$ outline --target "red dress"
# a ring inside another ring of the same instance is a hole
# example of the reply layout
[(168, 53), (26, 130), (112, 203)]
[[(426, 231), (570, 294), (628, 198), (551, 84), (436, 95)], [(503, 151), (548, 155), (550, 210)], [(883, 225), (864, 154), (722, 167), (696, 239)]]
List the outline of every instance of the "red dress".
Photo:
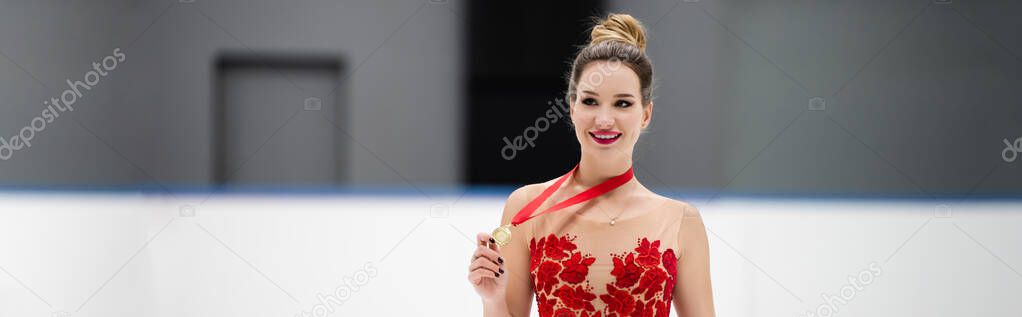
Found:
[[(669, 316), (674, 288), (677, 280), (678, 242), (682, 213), (662, 210), (630, 218), (625, 214), (613, 225), (598, 211), (589, 211), (585, 216), (572, 213), (553, 213), (532, 219), (528, 244), (530, 259), (529, 269), (531, 282), (540, 316), (601, 316)], [(613, 216), (616, 211), (606, 211)]]

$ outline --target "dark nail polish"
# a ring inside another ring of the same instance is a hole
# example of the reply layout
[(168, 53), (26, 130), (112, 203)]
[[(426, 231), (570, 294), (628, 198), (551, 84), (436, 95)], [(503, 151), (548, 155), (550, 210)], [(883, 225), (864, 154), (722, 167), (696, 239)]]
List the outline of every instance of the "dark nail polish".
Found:
[(505, 261), (501, 258), (503, 257), (498, 257), (498, 261), (499, 263), (503, 263)]
[(499, 273), (503, 274), (504, 272), (504, 270), (503, 269), (499, 269)]
[(500, 274), (495, 272), (494, 275), (495, 273), (495, 277), (499, 277), (500, 275)]
[(495, 240), (492, 238), (490, 238), (489, 241), (491, 243), (495, 243)]

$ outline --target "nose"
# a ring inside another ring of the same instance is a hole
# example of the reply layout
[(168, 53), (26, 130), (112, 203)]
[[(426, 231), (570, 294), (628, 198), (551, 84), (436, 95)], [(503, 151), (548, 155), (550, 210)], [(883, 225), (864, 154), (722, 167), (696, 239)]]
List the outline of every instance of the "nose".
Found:
[(612, 128), (614, 123), (614, 119), (607, 109), (601, 109), (596, 115), (595, 120), (596, 128), (601, 129), (608, 129)]

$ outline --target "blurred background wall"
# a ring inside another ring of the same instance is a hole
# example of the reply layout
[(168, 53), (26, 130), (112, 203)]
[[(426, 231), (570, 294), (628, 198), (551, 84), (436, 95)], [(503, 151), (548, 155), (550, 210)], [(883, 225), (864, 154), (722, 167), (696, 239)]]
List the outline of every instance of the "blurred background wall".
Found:
[[(1013, 192), (1020, 190), (1019, 169), (1001, 161), (1002, 139), (1017, 137), (1022, 127), (1022, 103), (1019, 95), (1022, 43), (1020, 39), (1019, 4), (1006, 1), (869, 1), (863, 2), (829, 1), (802, 2), (766, 1), (631, 2), (612, 2), (612, 9), (640, 15), (651, 28), (650, 53), (656, 63), (660, 86), (649, 151), (643, 159), (646, 168), (668, 185), (721, 188), (737, 192), (903, 194), (929, 196), (935, 193)], [(821, 107), (809, 110), (812, 99), (819, 98)], [(688, 179), (700, 180), (687, 185)]]
[[(251, 139), (259, 138), (258, 146), (244, 147), (246, 158), (284, 152), (290, 141), (326, 145), (325, 136), (313, 140), (299, 133), (306, 126), (333, 127), (350, 148), (349, 156), (337, 158), (337, 164), (347, 172), (349, 183), (407, 185), (403, 177), (416, 184), (455, 184), (459, 179), (461, 74), (460, 19), (455, 8), (405, 1), (312, 1), (305, 3), (270, 1), (181, 1), (17, 1), (4, 3), (1, 49), (7, 57), (0, 63), (2, 82), (2, 134), (13, 136), (45, 107), (42, 103), (67, 88), (66, 79), (80, 80), (93, 63), (120, 46), (127, 60), (83, 97), (72, 114), (74, 121), (60, 118), (37, 137), (32, 148), (20, 151), (0, 166), (0, 180), (9, 185), (128, 186), (141, 185), (207, 185), (213, 183), (213, 139), (214, 64), (221, 54), (284, 55), (300, 60), (307, 55), (333, 56), (345, 65), (338, 84), (332, 86), (281, 76), (269, 79), (279, 109), (251, 119)], [(306, 98), (345, 100), (344, 121), (323, 118), (320, 112), (303, 110)], [(259, 169), (261, 161), (253, 159), (249, 168)]]
[[(586, 41), (587, 18), (611, 11), (630, 12), (647, 25), (658, 84), (654, 123), (636, 151), (636, 168), (650, 183), (665, 190), (877, 195), (1010, 194), (1022, 189), (1018, 168), (1002, 159), (1005, 142), (1022, 136), (1019, 88), (1019, 4), (1007, 1), (756, 2), (724, 1), (582, 1), (502, 4), (440, 0), (420, 2), (324, 1), (101, 1), (5, 2), (2, 37), (0, 133), (11, 137), (38, 115), (45, 100), (54, 97), (117, 46), (128, 59), (78, 102), (75, 111), (38, 134), (31, 146), (0, 165), (0, 179), (5, 185), (140, 186), (216, 186), (218, 164), (226, 165), (227, 184), (382, 186), (511, 185), (544, 180), (575, 164), (577, 143), (566, 124), (560, 122), (511, 160), (501, 158), (502, 138), (518, 136), (561, 96), (572, 51)], [(225, 58), (272, 57), (286, 64), (266, 62), (265, 82), (236, 93), (266, 105), (219, 118), (214, 114), (228, 102), (218, 98), (229, 87), (216, 63)], [(341, 65), (329, 80), (305, 79), (285, 62), (330, 59)], [(317, 174), (316, 159), (334, 163), (335, 183), (286, 176), (298, 173)], [(327, 103), (324, 112), (303, 109), (309, 99)]]

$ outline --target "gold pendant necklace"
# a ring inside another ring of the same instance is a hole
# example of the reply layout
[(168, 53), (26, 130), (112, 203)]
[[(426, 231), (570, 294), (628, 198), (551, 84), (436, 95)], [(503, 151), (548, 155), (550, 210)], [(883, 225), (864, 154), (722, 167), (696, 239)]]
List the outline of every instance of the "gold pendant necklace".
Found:
[[(624, 208), (621, 209), (625, 209), (616, 215), (617, 216), (610, 217), (603, 208), (600, 208), (599, 206), (595, 206), (600, 209), (601, 213), (604, 213), (604, 215), (609, 217), (610, 218), (609, 225), (613, 227), (616, 223), (616, 221), (620, 216), (624, 215), (622, 214), (628, 210)], [(629, 197), (631, 197), (631, 195), (634, 195), (635, 187), (633, 187), (631, 193), (630, 191)]]

